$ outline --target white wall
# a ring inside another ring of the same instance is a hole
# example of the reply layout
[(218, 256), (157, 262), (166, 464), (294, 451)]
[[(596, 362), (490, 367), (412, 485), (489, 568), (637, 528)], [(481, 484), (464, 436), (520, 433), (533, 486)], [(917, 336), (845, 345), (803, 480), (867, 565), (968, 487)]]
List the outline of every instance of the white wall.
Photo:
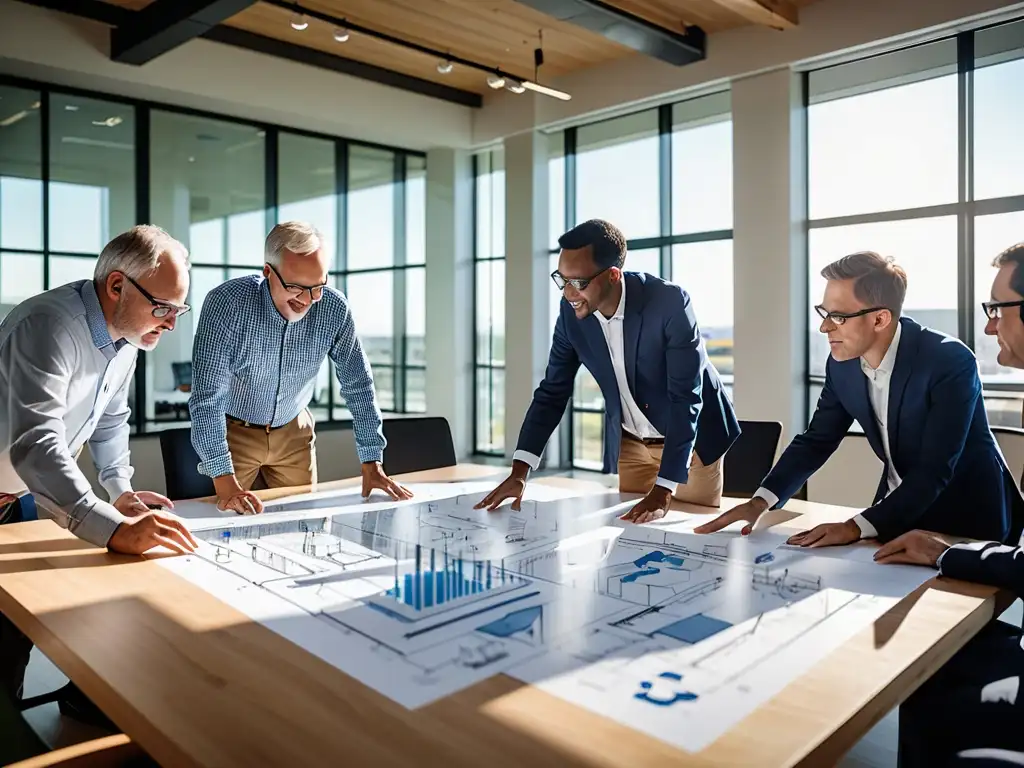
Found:
[(664, 101), (692, 91), (720, 86), (733, 79), (844, 52), (851, 52), (915, 35), (934, 34), (970, 18), (973, 26), (984, 15), (1020, 13), (1024, 3), (1001, 0), (821, 0), (801, 10), (799, 27), (782, 32), (752, 25), (708, 36), (707, 59), (679, 68), (640, 54), (552, 79), (550, 84), (571, 94), (572, 99), (566, 102), (542, 96), (501, 92), (485, 97), (485, 106), (473, 118), (473, 143), (480, 146), (526, 130), (564, 122), (578, 121), (604, 111), (619, 111), (653, 101)]
[(471, 108), (337, 73), (280, 59), (205, 40), (194, 40), (140, 67), (112, 62), (108, 57), (109, 29), (106, 25), (9, 0), (0, 0), (0, 72), (119, 95), (162, 102), (331, 134), (416, 149), (438, 146), (468, 146), (471, 138)]

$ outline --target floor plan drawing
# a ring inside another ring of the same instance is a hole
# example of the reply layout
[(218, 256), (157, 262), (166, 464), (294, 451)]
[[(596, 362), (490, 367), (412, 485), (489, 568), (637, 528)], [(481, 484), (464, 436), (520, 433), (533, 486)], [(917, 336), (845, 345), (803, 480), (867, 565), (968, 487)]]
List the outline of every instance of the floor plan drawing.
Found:
[(774, 559), (780, 538), (750, 536), (736, 545), (737, 534), (701, 535), (619, 521), (636, 499), (610, 492), (576, 497), (547, 489), (529, 489), (520, 509), (478, 510), (473, 507), (491, 488), (489, 483), (458, 483), (446, 487), (414, 488), (414, 500), (329, 503), (329, 496), (318, 496), (307, 510), (296, 500), (254, 517), (217, 518), (200, 509), (193, 531), (201, 546), (193, 555), (161, 560), (162, 564), (363, 683), (409, 708), (420, 706), (502, 672), (599, 713), (674, 742), (685, 749), (697, 749), (831, 649), (837, 640), (861, 629), (901, 595), (866, 595), (850, 587), (865, 579), (852, 572), (869, 566), (797, 553)]

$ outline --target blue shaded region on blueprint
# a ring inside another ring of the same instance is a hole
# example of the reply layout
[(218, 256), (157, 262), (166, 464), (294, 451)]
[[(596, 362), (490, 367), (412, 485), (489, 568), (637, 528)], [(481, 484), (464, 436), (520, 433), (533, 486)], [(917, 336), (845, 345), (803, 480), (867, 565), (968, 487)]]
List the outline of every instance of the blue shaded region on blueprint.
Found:
[(700, 614), (696, 614), (664, 626), (658, 630), (658, 634), (673, 638), (682, 642), (692, 644), (700, 642), (733, 625), (728, 622)]

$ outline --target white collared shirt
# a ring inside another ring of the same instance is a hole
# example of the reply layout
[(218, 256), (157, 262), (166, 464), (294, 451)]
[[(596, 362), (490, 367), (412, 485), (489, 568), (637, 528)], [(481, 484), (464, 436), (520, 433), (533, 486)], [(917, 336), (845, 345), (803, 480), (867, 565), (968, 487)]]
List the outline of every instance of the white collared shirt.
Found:
[[(607, 317), (597, 310), (595, 315), (600, 323), (608, 348), (619, 392), (622, 415), (622, 429), (641, 439), (662, 439), (663, 437), (646, 417), (638, 406), (630, 391), (626, 370), (624, 347), (624, 324), (626, 300), (626, 281), (622, 279), (620, 300), (614, 315)], [(535, 471), (541, 462), (539, 457), (527, 451), (517, 450), (513, 455), (513, 460), (525, 461)], [(677, 483), (659, 476), (655, 483), (676, 493)]]
[[(889, 441), (888, 424), (888, 406), (891, 377), (894, 369), (902, 328), (901, 324), (897, 320), (897, 330), (878, 368), (872, 368), (862, 356), (860, 360), (861, 368), (869, 382), (868, 391), (871, 408), (880, 433), (887, 469), (887, 495), (892, 493), (899, 485), (901, 480), (893, 462)], [(877, 530), (861, 513), (853, 518), (860, 529), (862, 538), (872, 538), (877, 536)], [(771, 509), (780, 500), (774, 493), (762, 487), (753, 495), (765, 500)]]

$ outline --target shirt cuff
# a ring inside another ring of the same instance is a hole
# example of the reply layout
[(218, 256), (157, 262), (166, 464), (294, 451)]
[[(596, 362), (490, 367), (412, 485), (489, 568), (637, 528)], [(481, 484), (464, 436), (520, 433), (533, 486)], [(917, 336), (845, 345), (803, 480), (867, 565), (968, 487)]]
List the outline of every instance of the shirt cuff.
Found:
[(779, 497), (764, 487), (761, 487), (755, 492), (754, 497), (764, 499), (768, 505), (768, 509), (774, 508), (779, 501)]
[(861, 538), (875, 538), (879, 535), (876, 529), (863, 515), (859, 514), (852, 518), (860, 530)]
[(674, 496), (678, 486), (678, 483), (659, 476), (656, 480), (655, 485), (668, 489)]
[(947, 553), (951, 550), (955, 548), (955, 546), (950, 546), (940, 554), (936, 561), (936, 567), (938, 570), (940, 575), (942, 575), (942, 563), (943, 559)]
[(357, 454), (361, 463), (366, 463), (383, 462), (383, 452), (378, 446), (369, 446), (367, 447), (357, 447)]
[(199, 464), (198, 469), (200, 473), (210, 476), (212, 478), (233, 474), (233, 463), (231, 458), (230, 451), (221, 455)]
[(100, 547), (107, 547), (109, 541), (120, 524), (128, 519), (123, 515), (112, 505), (99, 500), (83, 517), (73, 531), (76, 536), (90, 543)]
[(524, 450), (516, 450), (513, 455), (513, 461), (521, 461), (529, 465), (532, 470), (536, 471), (538, 469), (541, 460), (539, 456)]
[(107, 493), (111, 503), (115, 501), (124, 493), (134, 491), (129, 478), (117, 476), (112, 476), (100, 482)]

